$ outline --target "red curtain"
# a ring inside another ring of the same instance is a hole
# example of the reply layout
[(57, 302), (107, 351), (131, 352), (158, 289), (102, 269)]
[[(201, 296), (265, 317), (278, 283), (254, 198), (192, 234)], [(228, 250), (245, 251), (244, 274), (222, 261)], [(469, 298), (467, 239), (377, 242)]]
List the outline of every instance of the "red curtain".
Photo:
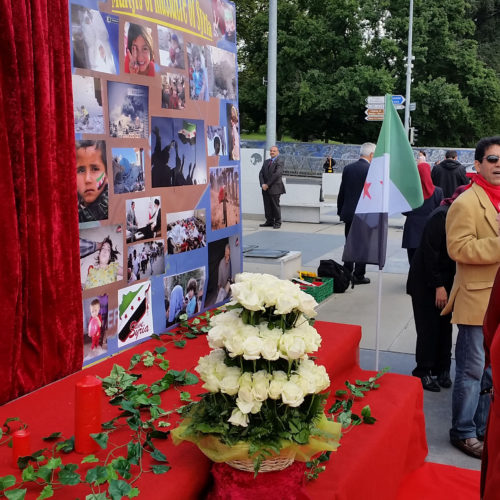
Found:
[(0, 375), (0, 404), (69, 374), (81, 368), (83, 355), (83, 324), (79, 274), (78, 225), (74, 147), (74, 132), (67, 0), (0, 0), (0, 68), (0, 154), (2, 171), (0, 177), (0, 238), (2, 255), (0, 259)]

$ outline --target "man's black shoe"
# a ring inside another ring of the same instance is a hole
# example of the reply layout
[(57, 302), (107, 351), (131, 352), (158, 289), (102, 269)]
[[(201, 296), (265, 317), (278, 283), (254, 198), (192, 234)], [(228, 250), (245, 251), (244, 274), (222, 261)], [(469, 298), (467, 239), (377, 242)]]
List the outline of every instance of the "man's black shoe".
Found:
[(455, 439), (450, 440), (451, 444), (466, 454), (475, 458), (481, 459), (483, 450), (483, 443), (476, 438), (468, 438), (463, 440)]
[(371, 280), (365, 276), (359, 277), (354, 276), (352, 279), (352, 281), (353, 285), (368, 284), (372, 281)]
[(271, 223), (266, 222), (264, 223), (259, 224), (260, 227), (271, 227), (274, 225)]
[(279, 229), (281, 226), (281, 224), (274, 224), (273, 227), (275, 229)]
[(450, 388), (452, 385), (452, 381), (450, 377), (449, 371), (445, 371), (438, 375), (437, 380), (438, 384), (442, 387), (445, 388)]
[(433, 392), (440, 392), (440, 388), (439, 386), (430, 375), (426, 375), (422, 377), (421, 378), (422, 385), (424, 390), (427, 390)]

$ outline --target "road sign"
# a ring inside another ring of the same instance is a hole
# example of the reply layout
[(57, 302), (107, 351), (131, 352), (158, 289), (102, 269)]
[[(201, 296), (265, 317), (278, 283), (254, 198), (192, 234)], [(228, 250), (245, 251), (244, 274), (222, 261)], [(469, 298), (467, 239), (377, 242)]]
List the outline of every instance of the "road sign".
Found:
[(396, 110), (400, 110), (405, 109), (405, 105), (403, 104), (398, 104), (394, 105), (394, 106)]
[(400, 105), (404, 104), (405, 100), (405, 98), (401, 95), (392, 95), (392, 103), (395, 105)]
[(368, 96), (366, 99), (366, 103), (369, 104), (384, 104), (385, 102), (385, 97), (383, 96)]
[(383, 121), (383, 115), (379, 115), (381, 116), (365, 116), (365, 120), (370, 121)]
[(368, 116), (384, 116), (384, 109), (382, 108), (378, 109), (367, 109), (365, 110), (365, 114)]
[(371, 104), (366, 104), (366, 109), (374, 110), (375, 109), (384, 109), (385, 107), (384, 103), (369, 103)]
[(416, 109), (416, 103), (414, 102), (410, 102), (410, 111), (415, 111)]

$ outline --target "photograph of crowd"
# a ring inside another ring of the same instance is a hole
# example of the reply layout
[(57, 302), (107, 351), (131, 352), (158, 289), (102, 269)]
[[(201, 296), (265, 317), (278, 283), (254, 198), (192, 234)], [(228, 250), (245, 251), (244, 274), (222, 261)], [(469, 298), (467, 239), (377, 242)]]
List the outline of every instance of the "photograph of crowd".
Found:
[(153, 150), (151, 158), (152, 170), (152, 187), (164, 187), (203, 184), (207, 184), (204, 131), (204, 125), (202, 120), (187, 120), (171, 118), (152, 117), (151, 124), (153, 132), (151, 143)]
[(198, 209), (194, 210), (167, 214), (167, 244), (168, 254), (177, 254), (201, 248), (206, 246), (206, 209)]
[(118, 50), (118, 33), (119, 21), (118, 17), (108, 14), (101, 13), (95, 10), (73, 3), (71, 5), (71, 32), (73, 51), (73, 66), (76, 68), (81, 68), (109, 74), (117, 74)]
[(217, 167), (215, 168), (210, 168), (210, 189), (211, 211), (211, 226), (212, 230), (216, 230), (234, 225), (239, 224), (240, 220), (239, 191), (239, 170), (235, 167)]
[(189, 66), (189, 77), (190, 99), (193, 100), (209, 101), (209, 96), (208, 81), (205, 51), (204, 47), (188, 43), (187, 47)]
[(96, 296), (83, 300), (83, 333), (84, 355), (84, 364), (94, 358), (107, 353), (108, 302), (108, 297), (105, 293), (104, 295)]
[(151, 283), (147, 281), (145, 282), (131, 285), (118, 291), (118, 310), (119, 314), (118, 321), (118, 347), (122, 347), (136, 341), (150, 336), (154, 333), (153, 329), (153, 325), (151, 301)]
[(226, 137), (226, 128), (219, 126), (207, 126), (207, 156), (227, 156)]
[(207, 46), (207, 52), (208, 58), (207, 62), (209, 85), (209, 93), (210, 97), (215, 97), (221, 99), (236, 99), (237, 94), (236, 81), (236, 54), (211, 46)]
[(236, 52), (236, 29), (235, 18), (236, 18), (234, 5), (224, 0), (212, 0), (212, 7), (214, 23), (213, 24), (213, 34), (215, 39), (219, 39), (217, 42), (217, 47), (230, 51)]
[(126, 73), (147, 76), (155, 76), (154, 52), (152, 32), (151, 28), (137, 24), (126, 22), (124, 24), (124, 34), (126, 42), (124, 48), (124, 72)]
[(241, 272), (241, 255), (239, 245), (239, 236), (235, 235), (228, 238), (224, 238), (208, 243), (208, 254), (209, 276), (206, 295), (205, 307), (220, 303), (230, 298), (231, 294), (230, 285), (234, 283), (234, 279), (235, 275)]
[(160, 197), (146, 197), (126, 200), (126, 218), (127, 222), (126, 237), (127, 243), (142, 240), (149, 239), (161, 236), (161, 229), (162, 225), (161, 218), (161, 202)]
[(135, 244), (128, 246), (127, 273), (127, 282), (129, 283), (147, 278), (153, 275), (158, 275), (165, 272), (164, 255), (164, 245), (163, 240), (159, 239), (148, 242)]
[(182, 315), (186, 314), (188, 318), (202, 311), (203, 307), (203, 295), (205, 283), (205, 267), (201, 267), (178, 275), (170, 276), (164, 278), (165, 305), (166, 325), (167, 328), (179, 322)]
[(149, 133), (148, 122), (148, 101), (149, 87), (140, 85), (135, 85), (126, 83), (107, 81), (108, 97), (108, 108), (110, 135), (115, 138), (148, 138)]
[(185, 109), (185, 80), (183, 75), (172, 73), (161, 74), (162, 86), (162, 108), (169, 109)]
[(72, 75), (73, 99), (74, 110), (75, 132), (79, 133), (100, 134), (104, 134), (104, 121), (102, 103), (101, 78), (88, 77), (77, 75)]
[(85, 222), (104, 220), (108, 218), (108, 186), (106, 144), (103, 140), (83, 140), (75, 142), (76, 156), (76, 169), (79, 223)]
[(182, 35), (170, 29), (158, 25), (158, 36), (159, 44), (160, 64), (163, 66), (185, 69), (184, 54), (184, 44)]
[(123, 280), (123, 238), (121, 225), (108, 225), (106, 226), (100, 226), (88, 229), (80, 229), (80, 270), (82, 289), (88, 289), (97, 287)]
[(228, 133), (229, 155), (229, 160), (240, 160), (240, 145), (239, 122), (239, 116), (238, 109), (232, 104), (227, 104), (226, 107), (227, 113)]
[(113, 185), (114, 194), (120, 194), (140, 191), (144, 191), (145, 187), (144, 174), (144, 152), (143, 148), (112, 148)]

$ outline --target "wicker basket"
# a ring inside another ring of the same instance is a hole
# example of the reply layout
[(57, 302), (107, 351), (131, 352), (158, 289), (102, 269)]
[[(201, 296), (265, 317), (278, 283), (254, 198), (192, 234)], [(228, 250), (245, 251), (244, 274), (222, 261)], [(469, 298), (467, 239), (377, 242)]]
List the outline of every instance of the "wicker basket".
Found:
[[(292, 458), (282, 457), (277, 457), (262, 461), (259, 472), (269, 472), (282, 470), (290, 466), (294, 461)], [(254, 472), (254, 462), (249, 459), (244, 460), (234, 460), (226, 462), (226, 464), (236, 469), (248, 472)]]

